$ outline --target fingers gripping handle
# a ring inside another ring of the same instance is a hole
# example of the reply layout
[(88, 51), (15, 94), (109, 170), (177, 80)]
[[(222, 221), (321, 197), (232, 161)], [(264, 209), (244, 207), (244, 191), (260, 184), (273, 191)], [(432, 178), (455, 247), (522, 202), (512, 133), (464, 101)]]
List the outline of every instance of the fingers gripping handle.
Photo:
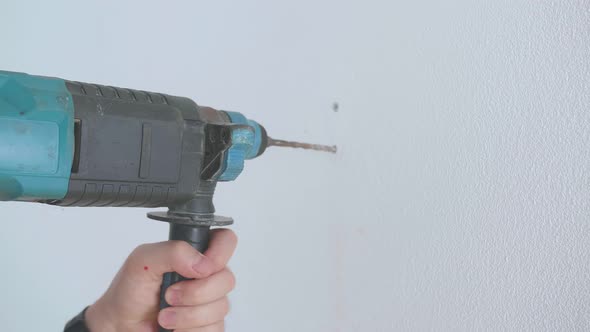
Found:
[[(169, 237), (170, 240), (180, 240), (185, 241), (190, 244), (197, 250), (202, 253), (204, 253), (208, 247), (209, 241), (209, 227), (203, 226), (197, 226), (199, 227), (171, 223)], [(188, 279), (176, 273), (172, 272), (163, 274), (163, 280), (160, 293), (160, 310), (170, 306), (165, 299), (165, 295), (167, 288), (177, 282)], [(167, 332), (172, 331), (160, 327), (160, 332)]]

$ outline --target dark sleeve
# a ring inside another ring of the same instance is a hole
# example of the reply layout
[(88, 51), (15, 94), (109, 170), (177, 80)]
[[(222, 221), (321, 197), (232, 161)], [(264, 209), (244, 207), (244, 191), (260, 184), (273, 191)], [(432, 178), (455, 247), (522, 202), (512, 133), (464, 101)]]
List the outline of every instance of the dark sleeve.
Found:
[(85, 313), (88, 308), (87, 306), (86, 308), (75, 317), (70, 320), (66, 325), (64, 329), (64, 332), (90, 332), (90, 331), (86, 325), (85, 320)]

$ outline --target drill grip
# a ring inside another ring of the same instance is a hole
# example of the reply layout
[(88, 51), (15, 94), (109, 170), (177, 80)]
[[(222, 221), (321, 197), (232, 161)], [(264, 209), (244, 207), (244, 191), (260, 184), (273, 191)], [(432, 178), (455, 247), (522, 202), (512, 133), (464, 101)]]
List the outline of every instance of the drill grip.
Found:
[[(206, 226), (194, 226), (170, 223), (169, 240), (181, 240), (188, 243), (201, 253), (204, 253), (208, 247), (209, 241), (209, 231), (210, 227)], [(160, 310), (170, 306), (165, 299), (165, 293), (168, 287), (179, 281), (188, 280), (175, 272), (164, 273), (160, 294)], [(160, 332), (167, 332), (172, 331), (160, 327)]]

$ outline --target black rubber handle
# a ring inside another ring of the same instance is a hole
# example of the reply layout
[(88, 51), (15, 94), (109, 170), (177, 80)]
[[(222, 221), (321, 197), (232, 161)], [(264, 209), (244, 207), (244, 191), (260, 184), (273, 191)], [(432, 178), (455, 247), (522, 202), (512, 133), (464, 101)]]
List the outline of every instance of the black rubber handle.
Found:
[[(199, 227), (170, 223), (170, 229), (169, 240), (180, 240), (188, 242), (192, 246), (200, 252), (204, 253), (208, 247), (209, 241), (209, 227), (197, 226)], [(163, 274), (163, 280), (160, 293), (160, 309), (162, 309), (170, 306), (165, 299), (165, 293), (168, 287), (179, 281), (188, 280), (175, 272)], [(173, 331), (160, 327), (160, 332), (168, 332)]]

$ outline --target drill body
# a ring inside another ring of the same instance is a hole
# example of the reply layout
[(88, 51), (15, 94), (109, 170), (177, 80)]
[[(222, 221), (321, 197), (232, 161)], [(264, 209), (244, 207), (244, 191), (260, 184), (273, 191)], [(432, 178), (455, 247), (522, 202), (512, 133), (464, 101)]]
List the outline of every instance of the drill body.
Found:
[(187, 202), (200, 199), (199, 213), (213, 213), (211, 198), (216, 182), (234, 180), (241, 172), (244, 160), (260, 155), (265, 149), (266, 130), (257, 123), (247, 120), (239, 113), (225, 112), (199, 106), (190, 99), (162, 94), (6, 72), (0, 72), (0, 143), (0, 176), (0, 191), (6, 200), (40, 201), (63, 206), (105, 206), (168, 207), (181, 210)]
[[(164, 207), (169, 210), (149, 213), (147, 217), (171, 223), (169, 239), (186, 241), (202, 253), (207, 248), (210, 227), (232, 224), (232, 219), (214, 215), (213, 195), (217, 182), (234, 180), (241, 173), (245, 160), (255, 158), (266, 150), (268, 137), (263, 127), (239, 113), (221, 111), (199, 106), (191, 99), (156, 93), (0, 71), (0, 200), (38, 202), (62, 206)], [(163, 296), (167, 287), (185, 278), (177, 274), (168, 272), (162, 280), (161, 307), (168, 306)]]

